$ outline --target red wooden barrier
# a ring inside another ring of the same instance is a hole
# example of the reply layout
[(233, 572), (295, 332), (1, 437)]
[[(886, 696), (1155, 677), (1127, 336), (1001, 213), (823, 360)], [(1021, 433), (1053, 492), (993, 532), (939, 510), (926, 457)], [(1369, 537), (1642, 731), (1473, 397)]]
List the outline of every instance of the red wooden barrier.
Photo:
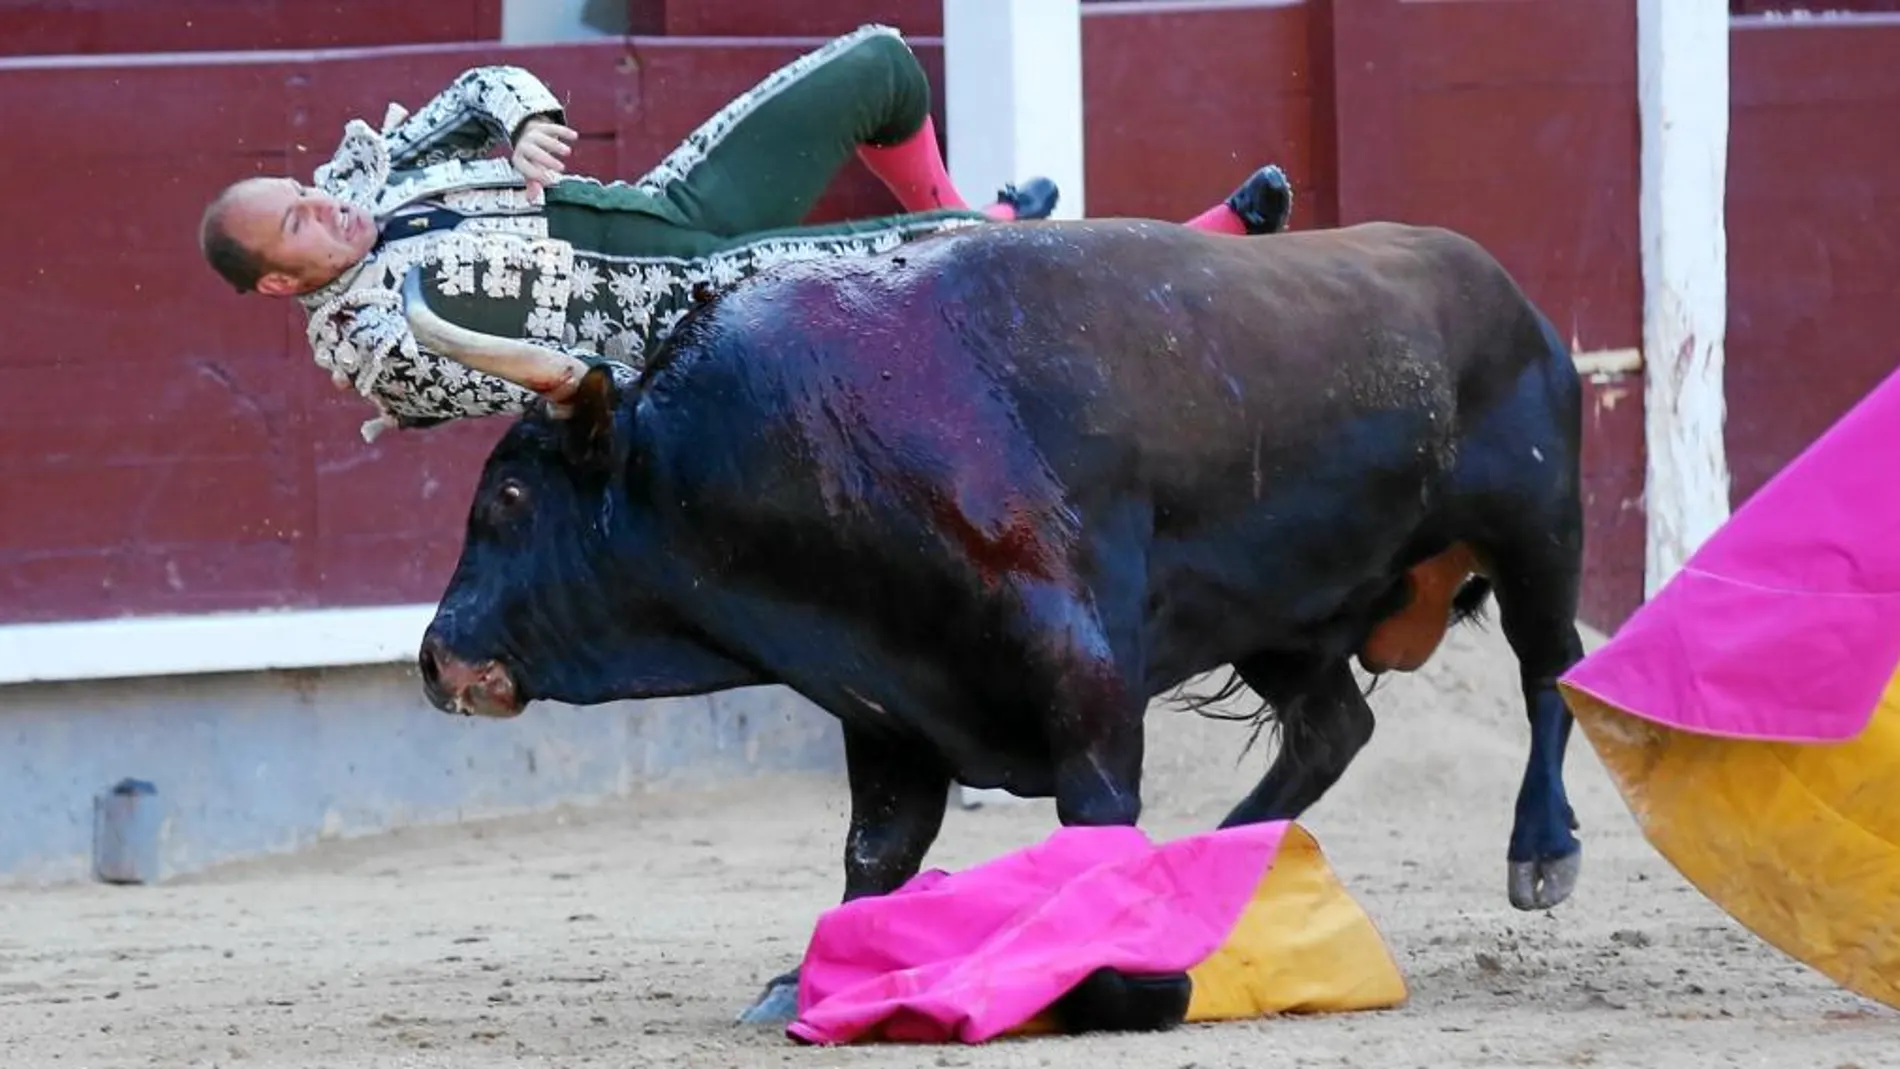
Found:
[[(197, 259), (193, 232), (202, 202), (231, 177), (260, 171), (308, 173), (352, 114), (376, 120), (390, 98), (413, 106), (467, 65), (504, 60), (537, 68), (568, 101), (585, 138), (575, 165), (624, 178), (645, 170), (702, 117), (823, 32), (792, 41), (651, 39), (534, 49), (440, 46), (253, 58), (0, 61), (13, 138), (50, 164), (0, 171), (0, 194), (18, 206), (0, 281), (0, 501), (0, 622), (271, 606), (381, 603), (432, 599), (448, 572), (480, 456), (502, 425), (496, 420), (360, 443), (355, 427), (369, 412), (311, 365), (295, 306), (229, 294)], [(1641, 335), (1633, 5), (1572, 4), (1569, 0), (1319, 0), (1305, 5), (1088, 4), (1083, 27), (1091, 214), (1182, 217), (1212, 202), (1261, 161), (1281, 160), (1300, 184), (1298, 226), (1385, 216), (1454, 225), (1490, 245), (1582, 349), (1634, 346)], [(1888, 234), (1900, 192), (1900, 153), (1884, 134), (1900, 93), (1891, 63), (1900, 29), (1879, 19), (1824, 24), (1751, 20), (1736, 32), (1731, 195), (1730, 443), (1739, 499), (1892, 366), (1882, 319), (1900, 248)], [(1586, 620), (1611, 627), (1641, 598), (1641, 381), (1632, 377), (1593, 390), (1585, 461), (1590, 504)], [(824, 200), (817, 218), (890, 211), (894, 202), (855, 167)], [(942, 77), (938, 43), (906, 26), (933, 79)], [(843, 12), (850, 24), (892, 13)]]
[(430, 0), (426, 3), (395, 3), (388, 0), (0, 0), (0, 56), (183, 52), (354, 47), (499, 39), (502, 0)]
[(758, 37), (820, 37), (841, 34), (867, 22), (896, 26), (913, 38), (942, 34), (942, 0), (675, 0), (628, 0), (629, 30), (636, 35)]
[(1085, 175), (1088, 214), (1096, 216), (1120, 214), (1183, 220), (1220, 201), (1257, 167), (1274, 161), (1286, 168), (1296, 190), (1295, 226), (1303, 228), (1330, 221), (1324, 169), (1313, 156), (1314, 90), (1308, 61), (1309, 5), (1261, 4), (1212, 6), (1173, 11), (1174, 4), (1086, 4), (1082, 10), (1083, 79), (1087, 129)]
[(1829, 13), (1883, 13), (1900, 12), (1900, 0), (1730, 0), (1730, 13), (1737, 16), (1767, 14), (1810, 13), (1818, 11)]
[[(821, 37), (844, 33), (867, 22), (896, 26), (912, 37), (941, 36), (943, 0), (660, 0), (627, 0), (629, 32), (638, 35), (745, 37)], [(1170, 8), (1207, 10), (1230, 5), (1228, 0), (1157, 0), (1081, 0), (1084, 12), (1119, 9), (1119, 13), (1141, 15)]]
[(1727, 441), (1735, 503), (1745, 499), (1900, 364), (1893, 309), (1900, 269), (1900, 141), (1892, 135), (1900, 94), (1900, 19), (1872, 18), (1801, 21), (1747, 20), (1731, 36), (1732, 113), (1727, 215), (1730, 274), (1726, 357)]
[[(1639, 177), (1634, 4), (1578, 3), (1573, 0), (1447, 0), (1426, 4), (1386, 0), (1331, 0), (1340, 222), (1385, 218), (1450, 226), (1488, 245), (1555, 321), (1560, 332), (1580, 350), (1639, 346), (1642, 306), (1639, 240)], [(1586, 411), (1585, 481), (1588, 509), (1584, 618), (1601, 627), (1616, 624), (1641, 601), (1645, 541), (1641, 379), (1635, 377), (1594, 387)]]

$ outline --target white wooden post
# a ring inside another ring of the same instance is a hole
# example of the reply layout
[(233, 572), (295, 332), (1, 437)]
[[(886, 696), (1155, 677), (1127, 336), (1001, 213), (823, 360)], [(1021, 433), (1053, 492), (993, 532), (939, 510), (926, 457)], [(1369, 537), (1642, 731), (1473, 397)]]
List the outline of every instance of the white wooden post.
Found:
[(1001, 186), (1041, 174), (1057, 182), (1060, 195), (1054, 218), (1082, 218), (1085, 204), (1080, 0), (943, 0), (947, 161), (952, 181), (973, 205), (985, 204)]
[[(501, 44), (544, 44), (587, 40), (624, 35), (629, 30), (627, 4), (600, 4), (582, 0), (501, 0)], [(551, 80), (558, 83), (558, 72), (547, 72)]]
[[(1080, 0), (943, 0), (947, 162), (953, 183), (973, 205), (985, 204), (1001, 186), (1041, 174), (1055, 181), (1060, 191), (1054, 218), (1082, 218), (1085, 204)], [(1016, 800), (1006, 792), (957, 787), (958, 801), (965, 808)]]
[(1641, 130), (1641, 228), (1644, 305), (1646, 491), (1646, 596), (1652, 596), (1729, 514), (1730, 481), (1724, 444), (1724, 354), (1727, 288), (1725, 182), (1729, 120), (1729, 14), (1727, 0), (1637, 0), (1639, 99)]

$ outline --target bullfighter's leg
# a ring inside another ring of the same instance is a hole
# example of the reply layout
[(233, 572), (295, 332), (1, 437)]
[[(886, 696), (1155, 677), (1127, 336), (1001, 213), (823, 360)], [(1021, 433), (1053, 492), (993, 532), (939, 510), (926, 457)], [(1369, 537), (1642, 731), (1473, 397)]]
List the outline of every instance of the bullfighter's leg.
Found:
[[(1001, 188), (994, 202), (974, 212), (950, 179), (930, 110), (932, 94), (927, 74), (897, 30), (866, 25), (780, 67), (700, 126), (637, 185), (664, 198), (689, 226), (730, 237), (798, 225), (810, 212), (840, 169), (855, 156), (894, 194), (905, 213), (959, 211), (999, 221), (1047, 218), (1058, 203), (1059, 191), (1050, 179), (1037, 177)], [(1192, 228), (1249, 236), (1275, 233), (1287, 227), (1293, 192), (1282, 169), (1269, 165), (1249, 176), (1222, 202), (1184, 222)]]
[(1236, 671), (1250, 688), (1274, 707), (1280, 734), (1279, 750), (1263, 779), (1221, 822), (1221, 828), (1299, 817), (1331, 788), (1374, 733), (1374, 716), (1345, 659), (1319, 662), (1311, 657), (1261, 654), (1236, 664)]
[[(951, 774), (921, 742), (847, 723), (842, 728), (852, 811), (844, 852), (845, 883), (843, 901), (892, 892), (916, 875), (940, 831), (947, 806)], [(747, 1024), (782, 1024), (795, 1017), (799, 971), (795, 968), (770, 980), (756, 1002), (741, 1014), (740, 1021)]]
[[(692, 227), (729, 237), (798, 225), (805, 218), (841, 168), (856, 156), (893, 192), (906, 212), (969, 209), (950, 180), (935, 136), (928, 77), (897, 30), (872, 24), (836, 38), (778, 68), (703, 123), (637, 185), (662, 197)], [(981, 213), (991, 219), (1045, 217), (1056, 203), (1054, 184), (1040, 178), (1019, 189), (1006, 188), (998, 202)]]
[(1184, 223), (1191, 228), (1236, 235), (1264, 235), (1282, 232), (1290, 222), (1294, 193), (1284, 172), (1278, 165), (1267, 165), (1254, 172), (1224, 200)]

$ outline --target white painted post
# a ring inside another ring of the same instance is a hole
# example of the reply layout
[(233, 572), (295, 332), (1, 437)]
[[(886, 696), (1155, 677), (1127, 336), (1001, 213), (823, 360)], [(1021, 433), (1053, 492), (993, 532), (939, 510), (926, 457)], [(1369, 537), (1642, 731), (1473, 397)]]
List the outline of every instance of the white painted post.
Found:
[(1040, 174), (1054, 180), (1060, 189), (1055, 218), (1082, 218), (1085, 204), (1080, 0), (943, 0), (947, 158), (952, 181), (974, 205), (985, 204), (1002, 185)]
[[(943, 0), (946, 140), (948, 166), (953, 183), (973, 205), (985, 204), (1001, 186), (1041, 174), (1056, 182), (1060, 193), (1053, 218), (1081, 219), (1085, 205), (1080, 0)], [(980, 790), (958, 785), (957, 798), (964, 809), (1018, 800), (1001, 790)]]
[(1644, 311), (1646, 490), (1646, 596), (1653, 596), (1728, 515), (1730, 482), (1724, 443), (1724, 356), (1727, 286), (1725, 182), (1729, 120), (1729, 14), (1727, 0), (1637, 0), (1639, 99), (1641, 130), (1641, 223)]
[(624, 35), (628, 30), (629, 23), (626, 3), (598, 4), (583, 0), (502, 0), (500, 41), (504, 44), (545, 44), (587, 40)]

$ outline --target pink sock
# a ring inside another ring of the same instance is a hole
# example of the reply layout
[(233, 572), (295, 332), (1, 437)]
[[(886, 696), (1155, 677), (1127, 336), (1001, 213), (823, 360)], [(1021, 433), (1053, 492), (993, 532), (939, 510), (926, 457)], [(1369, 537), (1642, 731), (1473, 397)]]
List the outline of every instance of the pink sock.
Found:
[(937, 140), (933, 118), (927, 115), (922, 126), (903, 142), (890, 146), (859, 145), (857, 156), (896, 197), (905, 211), (912, 212), (948, 208), (959, 209), (968, 207), (950, 180)]
[(1225, 203), (1221, 203), (1186, 221), (1185, 225), (1191, 228), (1212, 232), (1242, 236), (1247, 236), (1246, 226), (1239, 215)]

